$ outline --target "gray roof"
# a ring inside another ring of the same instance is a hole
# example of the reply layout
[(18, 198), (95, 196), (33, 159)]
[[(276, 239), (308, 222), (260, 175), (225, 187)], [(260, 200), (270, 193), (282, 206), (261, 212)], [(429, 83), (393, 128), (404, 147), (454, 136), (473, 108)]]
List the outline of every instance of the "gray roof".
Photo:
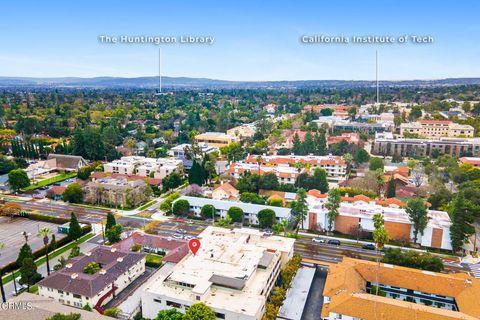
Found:
[(87, 165), (86, 161), (83, 157), (79, 156), (72, 155), (56, 154), (50, 153), (52, 154), (49, 154), (47, 159), (55, 159), (56, 161), (56, 165), (58, 168), (71, 169), (75, 169), (75, 170), (79, 167)]
[[(65, 267), (40, 281), (39, 285), (80, 295), (90, 297), (94, 296), (116, 280), (121, 275), (139, 261), (145, 257), (145, 254), (132, 252), (119, 251), (117, 250), (113, 252), (110, 247), (100, 246), (90, 251), (90, 255), (85, 255), (68, 260), (67, 263), (73, 265), (69, 268)], [(98, 262), (105, 271), (105, 274), (98, 272), (92, 275), (83, 272), (84, 267), (89, 263), (94, 261)], [(72, 279), (73, 273), (78, 275)]]
[(259, 261), (258, 266), (260, 267), (267, 268), (270, 264), (272, 261), (274, 257), (274, 254), (270, 253), (266, 251), (265, 251)]
[(217, 285), (221, 286), (238, 290), (242, 290), (244, 288), (246, 281), (247, 280), (243, 279), (229, 277), (213, 274), (209, 280), (211, 282), (215, 285)]

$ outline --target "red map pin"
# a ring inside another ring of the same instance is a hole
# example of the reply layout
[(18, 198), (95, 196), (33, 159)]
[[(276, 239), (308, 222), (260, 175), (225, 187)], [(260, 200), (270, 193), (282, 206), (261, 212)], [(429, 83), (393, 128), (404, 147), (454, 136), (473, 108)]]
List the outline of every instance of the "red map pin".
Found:
[(189, 248), (194, 255), (196, 254), (200, 247), (200, 241), (197, 239), (190, 239), (188, 243)]

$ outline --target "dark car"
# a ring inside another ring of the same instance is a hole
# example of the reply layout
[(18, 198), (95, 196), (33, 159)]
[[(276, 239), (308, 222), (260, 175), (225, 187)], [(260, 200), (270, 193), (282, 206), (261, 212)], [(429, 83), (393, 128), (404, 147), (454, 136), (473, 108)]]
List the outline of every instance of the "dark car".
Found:
[(362, 249), (369, 250), (375, 250), (375, 246), (372, 244), (366, 244), (362, 246)]
[(340, 242), (340, 240), (332, 239), (330, 240), (328, 240), (328, 244), (333, 245), (338, 245), (342, 244)]

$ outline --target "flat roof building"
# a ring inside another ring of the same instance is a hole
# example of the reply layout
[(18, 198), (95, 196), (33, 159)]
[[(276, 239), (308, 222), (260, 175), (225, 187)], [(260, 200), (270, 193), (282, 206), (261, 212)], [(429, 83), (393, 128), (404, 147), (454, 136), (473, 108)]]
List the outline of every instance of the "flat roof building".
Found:
[(209, 146), (218, 147), (225, 146), (231, 143), (240, 141), (240, 138), (235, 136), (229, 135), (225, 133), (221, 132), (205, 132), (207, 133), (200, 134), (196, 136), (195, 135), (195, 140), (199, 143), (204, 143), (208, 145)]
[(174, 308), (181, 312), (185, 312), (191, 305), (201, 302), (212, 308), (218, 319), (260, 320), (264, 314), (266, 301), (279, 275), (281, 269), (293, 255), (294, 239), (274, 236), (266, 237), (262, 231), (244, 228), (234, 230), (209, 226), (198, 237), (201, 243), (200, 249), (195, 255), (189, 254), (172, 269), (170, 273), (159, 277), (154, 281), (150, 283), (142, 294), (142, 307), (143, 317), (150, 318), (155, 318), (159, 311)]
[(473, 127), (469, 125), (464, 125), (455, 123), (451, 121), (445, 120), (420, 120), (416, 122), (406, 123), (402, 123), (400, 126), (400, 133), (403, 137), (407, 133), (416, 134), (422, 137), (427, 138), (452, 137), (474, 137), (475, 131)]
[(104, 165), (104, 171), (108, 173), (112, 173), (130, 175), (138, 175), (144, 177), (149, 177), (157, 179), (162, 179), (174, 172), (183, 173), (183, 165), (182, 160), (170, 158), (151, 158), (140, 156), (126, 156), (119, 159), (115, 160)]

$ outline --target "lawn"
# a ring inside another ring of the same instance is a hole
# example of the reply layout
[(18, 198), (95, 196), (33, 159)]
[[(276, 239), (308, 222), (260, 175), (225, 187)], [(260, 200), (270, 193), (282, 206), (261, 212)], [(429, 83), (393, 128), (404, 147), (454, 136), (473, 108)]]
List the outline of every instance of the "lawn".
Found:
[(160, 255), (149, 253), (151, 254), (147, 254), (146, 259), (146, 265), (150, 267), (152, 267), (159, 268), (162, 264), (162, 256)]
[(149, 202), (148, 202), (137, 209), (141, 211), (144, 210), (152, 205), (157, 201), (153, 200)]
[[(85, 242), (91, 238), (94, 237), (94, 233), (88, 233), (79, 239), (78, 242), (71, 242), (66, 245), (62, 247), (57, 249), (51, 253), (49, 255), (49, 260), (51, 260), (56, 257), (72, 249), (77, 243), (79, 244)], [(20, 276), (19, 270), (15, 271), (13, 277), (11, 273), (10, 274), (3, 277), (3, 283), (5, 284), (9, 282), (15, 277)], [(37, 266), (37, 267), (43, 264), (46, 260), (45, 256), (43, 256), (34, 261)]]
[(22, 189), (25, 191), (32, 190), (49, 185), (53, 184), (54, 183), (63, 181), (67, 179), (76, 177), (77, 173), (76, 172), (72, 172), (70, 173), (63, 173), (59, 175), (46, 179), (40, 181), (36, 183), (32, 184), (26, 188)]

